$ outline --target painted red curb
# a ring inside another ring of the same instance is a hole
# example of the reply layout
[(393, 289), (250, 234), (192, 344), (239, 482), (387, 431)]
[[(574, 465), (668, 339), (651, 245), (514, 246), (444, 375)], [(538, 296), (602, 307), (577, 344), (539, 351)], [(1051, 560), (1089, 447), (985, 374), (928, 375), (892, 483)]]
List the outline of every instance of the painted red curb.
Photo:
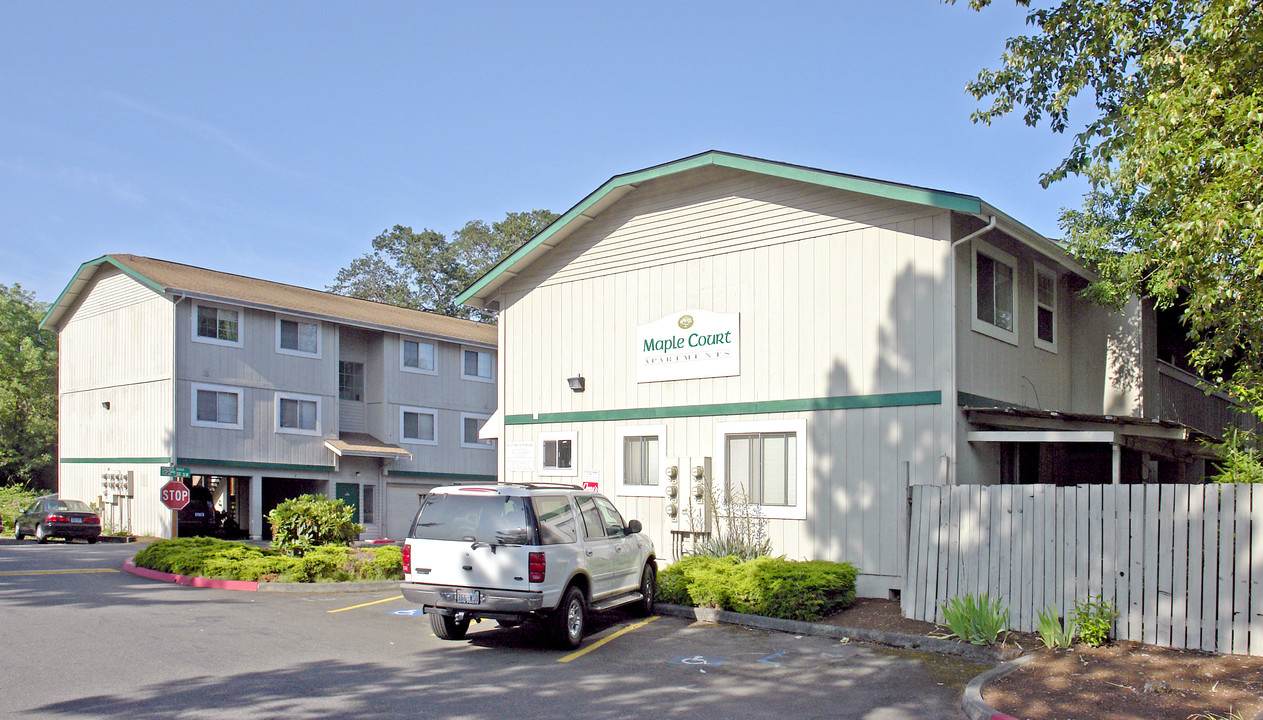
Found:
[(251, 581), (238, 581), (189, 576), (163, 572), (135, 566), (131, 559), (124, 561), (123, 569), (127, 572), (148, 579), (174, 583), (193, 587), (245, 591), (257, 591), (259, 583)]

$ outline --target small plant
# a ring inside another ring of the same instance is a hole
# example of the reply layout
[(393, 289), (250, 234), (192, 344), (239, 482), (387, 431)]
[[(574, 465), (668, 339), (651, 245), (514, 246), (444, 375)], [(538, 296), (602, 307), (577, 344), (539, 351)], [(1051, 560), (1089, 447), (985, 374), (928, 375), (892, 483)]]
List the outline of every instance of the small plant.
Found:
[(1230, 710), (1227, 715), (1220, 715), (1212, 712), (1202, 713), (1198, 713), (1188, 716), (1188, 720), (1245, 720), (1240, 712)]
[(709, 534), (697, 540), (691, 554), (701, 556), (719, 558), (733, 556), (744, 562), (762, 556), (771, 556), (772, 544), (767, 532), (769, 521), (757, 504), (752, 503), (741, 489), (733, 489), (725, 500), (722, 488), (715, 488), (704, 500), (706, 507), (702, 509), (690, 509), (688, 516), (691, 529), (696, 530), (704, 525), (703, 515), (708, 512), (713, 519), (713, 528)]
[(363, 526), (353, 521), (354, 508), (339, 500), (313, 494), (308, 494), (282, 502), (267, 515), (271, 527), (273, 548), (292, 556), (301, 557), (315, 547), (332, 544), (348, 545), (364, 530)]
[(991, 601), (986, 592), (976, 597), (969, 592), (964, 595), (952, 598), (943, 609), (944, 621), (950, 632), (946, 637), (979, 645), (995, 645), (1000, 635), (1008, 629), (1009, 614), (1007, 609), (1002, 609), (1000, 600)]
[(1067, 648), (1073, 645), (1078, 629), (1073, 619), (1067, 619), (1064, 623), (1059, 616), (1058, 608), (1054, 606), (1038, 613), (1036, 627), (1042, 644), (1047, 648), (1053, 650)]
[(1091, 647), (1099, 647), (1108, 643), (1113, 622), (1118, 614), (1112, 603), (1104, 600), (1103, 596), (1095, 596), (1079, 601), (1074, 608), (1072, 615), (1072, 622), (1078, 627), (1080, 640)]

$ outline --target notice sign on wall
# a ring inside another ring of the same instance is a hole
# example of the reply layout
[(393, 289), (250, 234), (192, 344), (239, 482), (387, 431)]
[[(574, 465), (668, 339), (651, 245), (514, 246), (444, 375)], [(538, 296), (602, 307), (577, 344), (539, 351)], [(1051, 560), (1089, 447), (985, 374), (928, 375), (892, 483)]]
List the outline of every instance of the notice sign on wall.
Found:
[(740, 375), (739, 338), (739, 313), (719, 313), (694, 309), (670, 314), (650, 323), (637, 327), (637, 383), (674, 380), (734, 376)]

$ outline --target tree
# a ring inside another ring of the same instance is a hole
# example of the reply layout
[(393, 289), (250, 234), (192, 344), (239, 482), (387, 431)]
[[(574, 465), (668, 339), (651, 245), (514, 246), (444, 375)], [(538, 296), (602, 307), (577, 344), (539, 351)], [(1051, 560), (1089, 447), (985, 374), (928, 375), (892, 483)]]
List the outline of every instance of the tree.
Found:
[(522, 213), (508, 213), (504, 219), (489, 226), (482, 220), (472, 220), (448, 238), (435, 230), (425, 229), (418, 233), (410, 227), (397, 225), (374, 238), (371, 252), (354, 260), (337, 274), (334, 284), (326, 288), (331, 292), (464, 318), (485, 321), (494, 320), (494, 313), (455, 305), (455, 298), (504, 256), (526, 242), (556, 219), (557, 215), (547, 210), (535, 210)]
[(0, 484), (29, 482), (48, 486), (55, 475), (55, 459), (57, 432), (57, 338), (53, 332), (38, 329), (47, 307), (16, 284), (11, 287), (0, 283)]
[[(1115, 307), (1134, 295), (1148, 296), (1160, 307), (1178, 306), (1193, 346), (1190, 364), (1215, 386), (1234, 395), (1263, 419), (1263, 166), (1263, 0), (1063, 0), (1029, 12), (1026, 22), (1038, 32), (1008, 40), (1000, 70), (983, 70), (967, 89), (979, 100), (990, 99), (972, 117), (983, 124), (1020, 109), (1028, 126), (1045, 122), (1057, 134), (1068, 129), (1071, 101), (1078, 97), (1097, 112), (1073, 138), (1067, 157), (1040, 178), (1044, 186), (1070, 175), (1084, 176), (1091, 184), (1080, 210), (1063, 210), (1062, 223), (1071, 251), (1096, 269), (1102, 278), (1088, 289), (1091, 297)], [(982, 10), (991, 0), (970, 0), (971, 8)], [(1016, 0), (1019, 6), (1030, 7), (1031, 0)]]

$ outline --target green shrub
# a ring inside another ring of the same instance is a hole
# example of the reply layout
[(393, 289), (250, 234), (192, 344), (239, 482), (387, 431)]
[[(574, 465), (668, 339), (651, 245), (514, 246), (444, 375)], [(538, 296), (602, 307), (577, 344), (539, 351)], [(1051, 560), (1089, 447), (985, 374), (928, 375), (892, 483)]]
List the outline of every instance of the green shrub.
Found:
[(1077, 603), (1072, 614), (1073, 621), (1079, 630), (1079, 636), (1082, 641), (1089, 646), (1098, 647), (1105, 645), (1109, 640), (1113, 622), (1118, 614), (1112, 603), (1104, 600), (1101, 595), (1094, 598), (1090, 597)]
[(1055, 650), (1072, 647), (1077, 633), (1077, 626), (1073, 619), (1069, 618), (1063, 623), (1057, 607), (1053, 606), (1038, 613), (1036, 626), (1038, 634), (1042, 643), (1046, 648)]
[(947, 637), (979, 645), (994, 645), (1000, 635), (1008, 629), (1009, 616), (1008, 610), (1001, 608), (1000, 600), (991, 601), (986, 592), (976, 597), (970, 593), (951, 599), (943, 609), (944, 621), (950, 632)]
[(3, 526), (6, 531), (11, 533), (16, 518), (24, 508), (31, 504), (40, 493), (25, 484), (0, 485), (0, 516), (3, 520)]
[(301, 557), (314, 548), (326, 545), (348, 545), (364, 530), (363, 526), (353, 521), (354, 509), (340, 500), (312, 494), (308, 494), (282, 502), (268, 514), (272, 535), (272, 547), (293, 556)]
[(273, 549), (204, 537), (157, 541), (138, 553), (132, 561), (138, 566), (178, 574), (232, 580), (257, 581), (261, 579), (274, 579), (285, 582), (315, 582), (370, 581), (402, 579), (401, 549), (392, 545), (369, 549), (361, 549), (335, 545), (314, 548), (301, 558), (284, 555)]
[(760, 557), (744, 562), (733, 556), (718, 558), (706, 556), (690, 556), (668, 566), (659, 573), (657, 599), (662, 602), (720, 609), (779, 618), (810, 621), (820, 619), (846, 607), (854, 600), (857, 570), (851, 564), (822, 561), (792, 561), (781, 558)]

